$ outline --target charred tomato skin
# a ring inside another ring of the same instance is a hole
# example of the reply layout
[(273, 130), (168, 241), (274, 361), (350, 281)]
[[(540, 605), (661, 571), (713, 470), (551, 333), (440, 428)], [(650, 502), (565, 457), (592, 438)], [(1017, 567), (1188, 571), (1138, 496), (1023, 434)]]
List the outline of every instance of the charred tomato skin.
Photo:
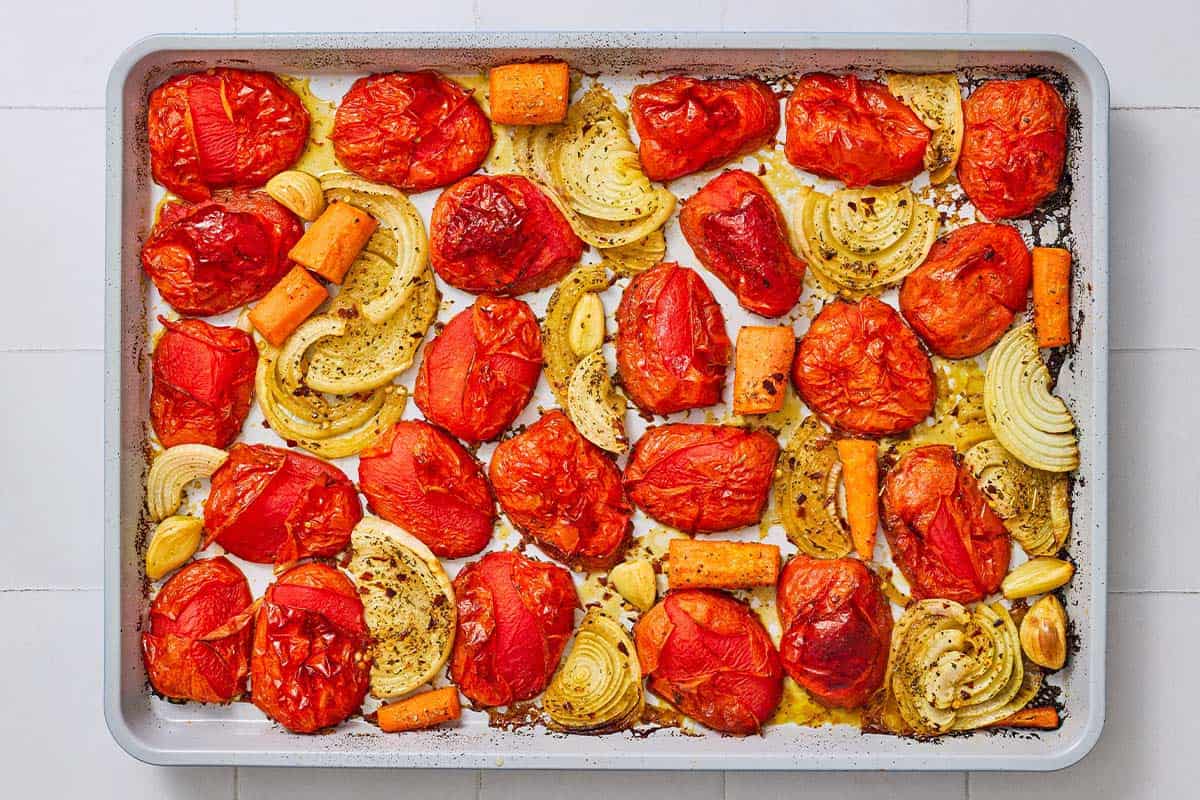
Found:
[(725, 531), (756, 524), (760, 521), (768, 496), (779, 451), (778, 441), (766, 431), (751, 431), (740, 427), (700, 424), (675, 423), (649, 428), (636, 444), (624, 474), (626, 490), (630, 498), (653, 519), (689, 534)]
[(978, 355), (996, 342), (1010, 326), (1015, 315), (1025, 311), (1032, 270), (1031, 255), (1020, 234), (1012, 226), (990, 223), (973, 223), (950, 233), (936, 242), (922, 265), (905, 278), (899, 294), (900, 309), (906, 320), (934, 353), (948, 358), (959, 359)]
[(882, 504), (885, 533), (895, 562), (909, 582), (913, 599), (942, 598), (967, 603), (981, 600), (997, 591), (1008, 569), (1011, 547), (1009, 536), (1001, 520), (989, 507), (975, 479), (951, 447), (944, 445), (927, 445), (908, 452), (894, 465), (885, 478)]
[(652, 180), (665, 181), (710, 168), (754, 151), (767, 144), (776, 134), (780, 122), (778, 101), (769, 86), (756, 78), (719, 79), (700, 79), (688, 76), (673, 76), (660, 81), (635, 87), (630, 97), (631, 118), (639, 136), (639, 155), (644, 171)]
[(255, 188), (298, 161), (308, 140), (310, 118), (300, 98), (271, 73), (225, 68), (174, 76), (150, 93), (147, 130), (153, 179), (180, 197), (196, 203), (208, 199), (216, 188)]
[(294, 733), (312, 733), (338, 724), (360, 709), (369, 687), (371, 637), (366, 623), (363, 607), (354, 584), (339, 570), (322, 563), (311, 562), (292, 567), (267, 588), (256, 616), (251, 664), (252, 700), (265, 714)]
[(609, 456), (582, 436), (562, 411), (551, 411), (521, 433), (500, 443), (492, 455), (489, 473), (498, 501), (511, 523), (553, 557), (568, 564), (593, 569), (607, 568), (620, 559), (632, 529), (632, 508), (624, 493), (619, 469)]
[(1044, 200), (1057, 190), (1065, 164), (1068, 113), (1060, 94), (1044, 80), (1030, 78), (1021, 80), (995, 80), (985, 82), (964, 101), (964, 138), (957, 170), (958, 179), (971, 202), (990, 220), (1021, 218), (1028, 215)]
[(571, 576), (563, 567), (529, 558), (515, 551), (495, 551), (464, 567), (454, 579), (458, 624), (449, 669), (450, 678), (476, 706), (487, 707), (507, 705), (532, 698), (545, 689), (557, 667), (574, 625), (574, 611), (580, 604)]
[(810, 73), (800, 78), (786, 104), (785, 112), (786, 128), (785, 154), (790, 163), (814, 174), (840, 180), (850, 187), (899, 183), (909, 180), (924, 170), (924, 154), (932, 134), (914, 112), (888, 92), (885, 86), (877, 82), (860, 80), (854, 75), (837, 76), (821, 73)]
[(720, 401), (731, 351), (731, 344), (719, 304), (696, 271), (664, 261), (634, 278), (623, 292), (617, 311), (616, 355), (619, 374), (626, 393), (644, 411), (661, 414), (712, 405)]
[(911, 428), (931, 413), (937, 396), (931, 361), (917, 338), (894, 309), (869, 295), (856, 304), (838, 300), (822, 308), (798, 343), (792, 370), (793, 383), (805, 404), (830, 426), (851, 434), (877, 437), (898, 433)]
[(187, 443), (197, 443), (219, 448), (226, 448), (240, 432), (251, 406), (258, 353), (252, 337), (241, 329), (213, 326), (201, 320), (187, 319), (172, 322), (160, 316), (165, 330), (155, 346), (152, 359), (151, 423), (160, 442), (165, 448)]
[(360, 487), (373, 513), (411, 533), (426, 544), (440, 558), (459, 558), (476, 554), (489, 543), (497, 516), (495, 500), (480, 463), (451, 436), (425, 421), (400, 421), (382, 434), (378, 440), (361, 453), (358, 470)]
[(419, 72), (375, 74), (356, 80), (337, 107), (331, 139), (338, 162), (369, 180), (388, 184), (407, 192), (419, 192), (445, 186), (477, 170), (494, 142), (489, 121), (471, 93), (436, 72)]
[(244, 692), (250, 670), (252, 594), (246, 578), (238, 568), (223, 556), (190, 562), (169, 578), (151, 603), (148, 630), (142, 634), (143, 658), (151, 684), (160, 694), (173, 699), (218, 703), (229, 702)]
[(639, 661), (649, 689), (690, 717), (715, 730), (744, 736), (760, 731), (778, 705), (782, 694), (783, 671), (779, 655), (763, 625), (748, 607), (727, 594), (715, 590), (691, 589), (672, 591), (634, 624), (633, 635)]
[(296, 216), (263, 192), (219, 192), (213, 199), (191, 206), (171, 201), (164, 205), (141, 254), (143, 268), (167, 303), (183, 315), (210, 316), (231, 310), (263, 297), (293, 266), (287, 254), (303, 233), (303, 226)]
[(789, 312), (800, 298), (806, 264), (791, 251), (784, 218), (773, 197), (758, 177), (744, 170), (729, 170), (714, 178), (683, 204), (680, 215), (680, 225), (683, 235), (702, 264), (721, 280), (737, 297), (739, 304), (752, 312), (768, 317), (777, 317)]
[(267, 445), (237, 443), (230, 448), (227, 460), (212, 476), (211, 488), (203, 510), (207, 542), (215, 541), (234, 555), (252, 562), (287, 564), (306, 557), (333, 557), (348, 545), (352, 529), (363, 517), (355, 485), (337, 467), (314, 457)]
[(799, 553), (789, 561), (780, 575), (777, 591), (777, 609), (783, 633), (780, 646), (781, 659), (786, 673), (823, 704), (845, 708), (862, 706), (883, 684), (888, 660), (893, 622), (890, 605), (882, 590), (879, 577), (863, 562), (854, 558), (817, 559)]
[(529, 402), (540, 374), (542, 362), (541, 331), (533, 311), (521, 300), (483, 295), (447, 323), (439, 335), (426, 346), (415, 384), (414, 401), (428, 420), (466, 442), (473, 444), (494, 439), (507, 429)]
[(583, 245), (562, 213), (537, 185), (524, 176), (514, 175), (483, 176), (473, 175), (460, 180), (441, 194), (435, 204), (430, 223), (430, 258), (435, 271), (448, 283), (467, 292), (515, 295), (535, 291), (557, 282), (578, 262), (583, 252)]

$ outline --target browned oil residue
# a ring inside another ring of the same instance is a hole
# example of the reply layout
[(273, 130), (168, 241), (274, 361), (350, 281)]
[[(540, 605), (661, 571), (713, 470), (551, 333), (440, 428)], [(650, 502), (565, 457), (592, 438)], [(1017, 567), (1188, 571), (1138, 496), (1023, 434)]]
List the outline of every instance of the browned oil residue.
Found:
[(515, 703), (506, 707), (487, 708), (485, 710), (488, 715), (490, 727), (509, 731), (515, 731), (534, 728), (539, 725), (544, 725), (546, 720), (540, 708), (533, 701), (523, 703)]

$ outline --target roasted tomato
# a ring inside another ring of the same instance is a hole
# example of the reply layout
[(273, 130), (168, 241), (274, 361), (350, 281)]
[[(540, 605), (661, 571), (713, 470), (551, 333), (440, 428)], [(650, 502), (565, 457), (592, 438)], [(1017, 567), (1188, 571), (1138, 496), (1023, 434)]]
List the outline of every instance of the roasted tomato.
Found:
[(183, 320), (172, 322), (160, 317), (165, 329), (153, 352), (153, 386), (151, 396), (151, 421), (160, 443), (165, 447), (188, 443), (198, 443), (224, 449), (235, 439), (245, 420), (251, 404), (258, 356), (252, 337), (238, 328), (215, 327), (201, 320)]
[(886, 476), (883, 497), (884, 527), (894, 560), (910, 584), (914, 599), (943, 598), (965, 603), (980, 600), (997, 591), (1008, 568), (1011, 547), (1008, 534), (1001, 520), (989, 507), (975, 479), (950, 446), (928, 445), (911, 450), (902, 457)]
[(157, 223), (143, 247), (142, 266), (168, 304), (184, 315), (208, 316), (224, 312), (261, 298), (292, 268), (287, 254), (304, 232), (298, 218), (264, 193), (220, 193), (214, 200), (191, 206), (172, 202), (163, 206)]
[(216, 541), (234, 555), (252, 562), (285, 564), (307, 557), (332, 557), (347, 547), (352, 529), (362, 517), (361, 505), (353, 483), (335, 466), (314, 457), (267, 445), (248, 445), (239, 443), (230, 448), (228, 459), (213, 475), (204, 513), (207, 541)]
[(804, 402), (827, 424), (849, 433), (872, 436), (884, 436), (907, 430), (929, 415), (936, 399), (936, 388), (930, 360), (917, 338), (893, 308), (870, 296), (857, 303), (835, 301), (822, 309), (798, 344), (792, 371), (793, 383)]
[(337, 107), (331, 138), (337, 158), (346, 167), (373, 181), (389, 184), (407, 192), (419, 192), (447, 185), (473, 172), (482, 163), (494, 142), (489, 121), (470, 93), (457, 84), (432, 71), (376, 74), (356, 80)]
[(551, 411), (523, 432), (497, 445), (488, 472), (501, 507), (512, 523), (555, 559), (592, 569), (610, 567), (621, 555), (631, 529), (632, 509), (625, 496), (618, 467), (601, 449), (584, 438), (562, 411)]
[(467, 442), (476, 443), (493, 439), (500, 435), (522, 411), (531, 397), (540, 374), (542, 359), (540, 327), (530, 307), (523, 301), (484, 295), (450, 320), (439, 335), (427, 345), (415, 384), (414, 401), (428, 420)]
[(338, 724), (360, 709), (369, 687), (371, 639), (358, 593), (352, 582), (340, 570), (314, 561), (291, 568), (267, 588), (256, 618), (251, 666), (252, 700), (265, 714), (294, 733), (312, 733)]
[(720, 400), (731, 349), (720, 306), (697, 272), (666, 261), (635, 277), (624, 290), (617, 312), (618, 330), (616, 340), (618, 370), (626, 393), (644, 411), (660, 414), (712, 405)]
[(495, 176), (469, 176), (447, 189), (439, 197), (432, 213), (430, 231), (430, 256), (433, 267), (447, 283), (469, 292), (515, 295), (535, 291), (558, 281), (580, 260), (584, 246), (555, 204), (530, 179), (517, 175)]
[(975, 223), (956, 230), (936, 242), (923, 264), (905, 279), (899, 295), (900, 309), (904, 316), (933, 352), (948, 358), (967, 358), (979, 354), (996, 342), (1011, 325), (1014, 315), (1024, 311), (1031, 277), (1031, 255), (1020, 234), (1012, 227), (1000, 224)]
[(635, 644), (643, 674), (648, 675), (648, 688), (690, 717), (717, 731), (743, 735), (758, 732), (775, 710), (781, 698), (783, 674), (779, 655), (761, 623), (746, 605), (719, 591), (691, 589), (673, 591), (638, 620), (633, 629)]
[(254, 188), (297, 162), (308, 140), (310, 118), (299, 97), (271, 73), (222, 68), (212, 70), (175, 76), (150, 93), (147, 131), (153, 177), (157, 182), (184, 199), (196, 202), (208, 199), (213, 189), (229, 187)]
[(766, 503), (779, 450), (778, 441), (768, 433), (730, 426), (676, 423), (649, 428), (636, 444), (624, 475), (625, 486), (630, 498), (653, 519), (690, 534), (730, 530), (758, 523)]
[(450, 663), (450, 678), (469, 699), (478, 706), (501, 706), (532, 698), (544, 690), (555, 671), (574, 625), (574, 611), (580, 604), (571, 575), (560, 566), (534, 560), (514, 551), (491, 552), (463, 568), (454, 580), (458, 619), (457, 631)]
[(840, 180), (852, 187), (905, 182), (924, 170), (924, 154), (932, 134), (910, 108), (897, 99), (880, 83), (860, 80), (852, 75), (840, 76), (815, 73), (802, 76), (786, 104), (786, 156), (793, 165), (815, 174)]
[(800, 554), (790, 560), (780, 575), (777, 592), (778, 614), (783, 631), (780, 653), (784, 668), (793, 679), (825, 705), (848, 708), (860, 706), (882, 685), (888, 660), (893, 622), (890, 605), (882, 591), (879, 578), (861, 561), (852, 558), (818, 559)]
[(682, 233), (702, 264), (711, 271), (737, 296), (739, 304), (751, 311), (767, 317), (784, 315), (794, 307), (801, 294), (805, 263), (793, 253), (789, 244), (784, 218), (773, 197), (757, 177), (743, 170), (732, 170), (717, 176), (684, 203), (680, 215)]
[(423, 421), (400, 421), (390, 428), (373, 444), (359, 455), (359, 484), (372, 512), (412, 533), (440, 557), (457, 558), (476, 554), (489, 543), (497, 516), (495, 501), (480, 463), (453, 438), (441, 430)]
[(231, 701), (245, 690), (246, 679), (250, 672), (252, 597), (248, 583), (242, 572), (223, 556), (189, 563), (170, 578), (155, 597), (150, 608), (149, 631), (142, 634), (143, 657), (149, 678), (156, 691), (169, 698), (219, 703)]
[(980, 212), (990, 219), (1025, 217), (1057, 189), (1064, 166), (1067, 140), (1067, 110), (1057, 91), (1043, 80), (1032, 78), (1013, 81), (988, 81), (968, 97), (963, 106), (965, 126), (962, 149), (957, 169), (958, 178), (968, 197)]
[(769, 86), (755, 78), (703, 80), (685, 76), (673, 76), (655, 83), (635, 87), (630, 97), (631, 117), (640, 139), (639, 152), (644, 172), (653, 180), (666, 181), (709, 168), (754, 151), (768, 143), (779, 128), (779, 103)]

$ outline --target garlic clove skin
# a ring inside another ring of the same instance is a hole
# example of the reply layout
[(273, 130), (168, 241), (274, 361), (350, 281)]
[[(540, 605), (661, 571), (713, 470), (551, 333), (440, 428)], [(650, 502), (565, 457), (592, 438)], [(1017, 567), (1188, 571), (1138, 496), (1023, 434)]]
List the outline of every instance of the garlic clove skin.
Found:
[(1046, 595), (1032, 606), (1021, 622), (1019, 636), (1023, 651), (1030, 660), (1046, 669), (1057, 670), (1064, 666), (1066, 659), (1066, 630), (1067, 620), (1064, 607), (1055, 595)]

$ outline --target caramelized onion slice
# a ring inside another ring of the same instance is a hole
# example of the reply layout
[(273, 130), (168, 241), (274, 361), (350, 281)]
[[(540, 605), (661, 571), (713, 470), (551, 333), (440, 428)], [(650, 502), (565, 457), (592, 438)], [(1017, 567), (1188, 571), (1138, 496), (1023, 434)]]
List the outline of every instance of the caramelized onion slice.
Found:
[(558, 403), (565, 409), (568, 405), (568, 387), (574, 370), (582, 358), (571, 346), (570, 325), (577, 306), (584, 296), (590, 293), (601, 293), (612, 283), (602, 263), (579, 266), (562, 279), (549, 300), (542, 328), (543, 354), (546, 377)]
[(602, 350), (595, 350), (582, 358), (573, 372), (568, 387), (566, 410), (571, 420), (584, 438), (601, 448), (612, 453), (624, 453), (629, 447), (624, 420), (627, 404), (625, 397), (614, 388), (606, 359)]
[(597, 608), (588, 610), (578, 630), (571, 650), (554, 676), (542, 699), (542, 705), (553, 726), (566, 732), (595, 734), (608, 733), (629, 727), (639, 719), (644, 703), (640, 668), (631, 638), (620, 624)]
[(815, 558), (839, 558), (850, 552), (852, 543), (845, 519), (840, 460), (837, 454), (835, 439), (815, 416), (810, 415), (797, 427), (777, 462), (774, 496), (780, 519), (790, 540), (804, 553)]
[(147, 505), (152, 520), (159, 521), (175, 513), (182, 503), (184, 487), (193, 480), (210, 477), (224, 462), (228, 456), (227, 451), (201, 444), (182, 444), (165, 449), (154, 458), (147, 479)]
[(933, 133), (926, 149), (924, 162), (933, 184), (943, 183), (954, 173), (961, 150), (965, 126), (963, 114), (961, 90), (956, 76), (952, 73), (919, 74), (891, 73), (886, 77), (889, 91), (913, 110), (921, 120)]
[(1062, 549), (1070, 533), (1069, 483), (1066, 475), (1038, 470), (1019, 461), (996, 439), (988, 439), (972, 446), (964, 455), (964, 462), (977, 480), (989, 505), (1003, 521), (1009, 532), (1029, 556), (1047, 556), (1056, 554)]

